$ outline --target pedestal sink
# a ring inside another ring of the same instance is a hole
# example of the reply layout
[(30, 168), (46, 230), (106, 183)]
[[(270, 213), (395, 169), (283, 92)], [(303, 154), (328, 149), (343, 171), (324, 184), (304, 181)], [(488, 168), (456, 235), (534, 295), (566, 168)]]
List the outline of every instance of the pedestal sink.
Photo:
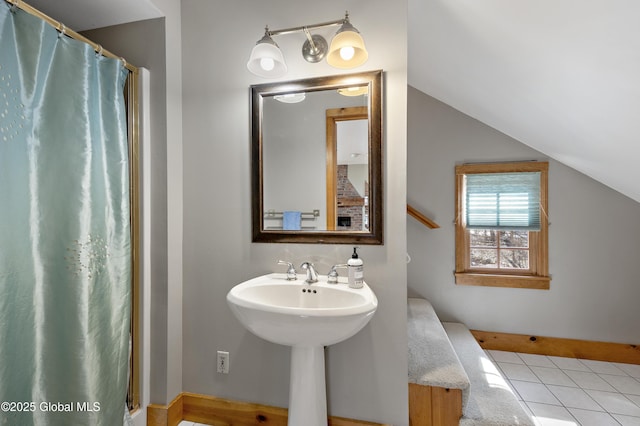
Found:
[(324, 347), (347, 339), (362, 329), (371, 319), (377, 308), (377, 298), (367, 284), (359, 289), (350, 289), (346, 283), (326, 284), (326, 276), (320, 276), (320, 282), (309, 285), (301, 278), (289, 281), (284, 274), (273, 273), (248, 280), (233, 287), (227, 295), (227, 301), (233, 313), (248, 330), (267, 341), (292, 347), (288, 426), (326, 426), (327, 422)]

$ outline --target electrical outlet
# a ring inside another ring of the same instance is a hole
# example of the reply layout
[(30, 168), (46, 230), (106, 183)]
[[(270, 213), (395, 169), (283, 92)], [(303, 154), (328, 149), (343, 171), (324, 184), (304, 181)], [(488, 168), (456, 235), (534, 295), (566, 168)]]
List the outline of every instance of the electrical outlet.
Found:
[(229, 373), (229, 352), (223, 351), (217, 351), (217, 371), (218, 373), (227, 374)]

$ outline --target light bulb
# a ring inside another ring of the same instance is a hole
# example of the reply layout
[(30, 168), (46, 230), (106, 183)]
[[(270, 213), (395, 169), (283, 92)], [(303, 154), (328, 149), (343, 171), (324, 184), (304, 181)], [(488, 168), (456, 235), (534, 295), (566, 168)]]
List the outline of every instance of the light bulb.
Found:
[(273, 59), (271, 58), (261, 58), (260, 61), (260, 65), (262, 69), (266, 71), (270, 71), (274, 69), (275, 63)]
[(355, 53), (355, 49), (351, 46), (345, 46), (340, 49), (340, 56), (343, 60), (348, 61), (352, 59), (353, 58)]

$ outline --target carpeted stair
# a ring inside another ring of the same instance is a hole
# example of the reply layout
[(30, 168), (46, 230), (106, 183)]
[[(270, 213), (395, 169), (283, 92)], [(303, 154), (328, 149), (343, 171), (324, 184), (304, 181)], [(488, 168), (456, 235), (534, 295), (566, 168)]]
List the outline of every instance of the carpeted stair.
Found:
[(409, 298), (408, 302), (409, 370), (409, 383), (462, 390), (463, 398), (463, 407), (468, 395), (468, 390), (470, 386), (470, 381), (451, 343), (443, 326), (430, 303), (426, 299)]
[(534, 425), (533, 421), (528, 416), (497, 368), (479, 345), (467, 327), (460, 323), (444, 322), (443, 326), (470, 380), (469, 396), (463, 408), (463, 416), (460, 422), (460, 426), (483, 425), (499, 426)]
[[(497, 368), (487, 356), (468, 329), (461, 323), (441, 323), (430, 303), (424, 299), (408, 298), (409, 375), (409, 382), (420, 385), (462, 390), (462, 417), (459, 424), (463, 426), (534, 426), (533, 422), (528, 416)], [(414, 418), (411, 426), (420, 426)], [(424, 423), (430, 425), (434, 424), (432, 420)]]

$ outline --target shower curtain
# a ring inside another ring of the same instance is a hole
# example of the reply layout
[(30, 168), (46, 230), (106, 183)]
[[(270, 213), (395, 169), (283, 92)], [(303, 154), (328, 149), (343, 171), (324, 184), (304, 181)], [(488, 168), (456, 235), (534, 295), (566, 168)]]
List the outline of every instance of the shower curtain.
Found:
[(89, 45), (69, 38), (41, 20), (3, 2), (0, 11), (0, 425), (122, 425), (126, 397), (130, 311), (130, 278), (131, 272), (128, 155), (123, 87), (127, 74), (122, 62), (97, 55)]

